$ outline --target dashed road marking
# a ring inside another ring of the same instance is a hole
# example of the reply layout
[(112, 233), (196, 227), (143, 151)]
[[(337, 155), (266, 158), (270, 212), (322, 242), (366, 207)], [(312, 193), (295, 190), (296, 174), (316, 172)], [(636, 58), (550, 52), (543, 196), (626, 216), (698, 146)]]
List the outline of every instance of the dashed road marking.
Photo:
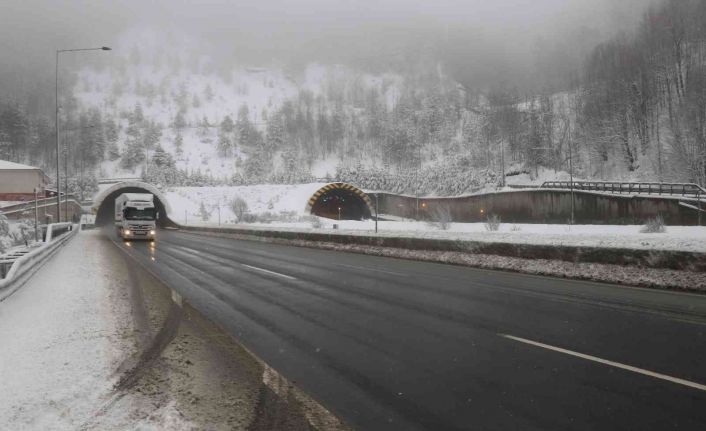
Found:
[(273, 271), (258, 267), (245, 264), (240, 264), (243, 266), (248, 268), (266, 273), (285, 278), (293, 280), (296, 280), (296, 278), (288, 275), (283, 274)]
[(700, 390), (706, 391), (706, 385), (678, 378), (632, 366), (608, 360), (574, 351), (518, 337), (506, 334), (499, 333), (498, 335), (502, 337), (523, 343), (577, 357), (599, 363), (630, 371), (663, 380)]

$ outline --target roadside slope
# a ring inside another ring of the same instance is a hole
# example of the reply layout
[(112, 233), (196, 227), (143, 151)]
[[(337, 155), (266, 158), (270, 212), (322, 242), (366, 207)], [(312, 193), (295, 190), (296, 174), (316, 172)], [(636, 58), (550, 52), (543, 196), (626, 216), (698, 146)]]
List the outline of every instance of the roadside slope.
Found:
[[(293, 388), (278, 394), (276, 388), (292, 386), (176, 295), (127, 255), (122, 253), (99, 231), (83, 232), (33, 277), (22, 290), (0, 304), (0, 376), (3, 386), (0, 396), (0, 429), (50, 429), (69, 430), (170, 429), (253, 430), (276, 429), (306, 430), (318, 428), (312, 424), (308, 398), (287, 396), (298, 392)], [(339, 421), (333, 420), (334, 429), (346, 429)]]

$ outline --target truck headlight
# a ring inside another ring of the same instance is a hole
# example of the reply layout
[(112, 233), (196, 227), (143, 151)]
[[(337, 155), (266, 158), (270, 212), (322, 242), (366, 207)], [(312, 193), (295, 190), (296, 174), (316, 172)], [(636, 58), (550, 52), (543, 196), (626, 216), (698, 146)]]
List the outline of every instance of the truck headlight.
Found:
[(150, 230), (149, 233), (151, 235), (155, 235), (155, 230)]
[(125, 229), (124, 232), (125, 235), (130, 235), (131, 233), (129, 229)]

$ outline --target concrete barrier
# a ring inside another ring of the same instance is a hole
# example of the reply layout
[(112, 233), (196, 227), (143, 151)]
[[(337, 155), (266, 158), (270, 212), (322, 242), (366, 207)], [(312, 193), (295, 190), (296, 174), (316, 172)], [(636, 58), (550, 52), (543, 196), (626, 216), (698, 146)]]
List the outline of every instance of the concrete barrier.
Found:
[[(77, 229), (67, 229), (68, 222), (59, 224), (48, 225), (47, 232), (47, 241), (41, 246), (14, 261), (5, 278), (0, 279), (0, 301), (5, 299), (17, 290), (47, 261), (69, 240), (73, 238), (78, 231)], [(54, 227), (62, 233), (55, 236)]]
[(372, 235), (329, 232), (312, 232), (289, 230), (268, 230), (243, 227), (211, 227), (178, 225), (180, 229), (185, 231), (219, 233), (240, 235), (245, 237), (274, 238), (293, 241), (297, 240), (380, 247), (385, 247), (416, 250), (445, 251), (492, 255), (530, 259), (547, 259), (567, 261), (639, 266), (649, 268), (671, 269), (698, 272), (706, 271), (706, 253), (680, 251), (618, 248), (608, 248), (562, 245), (523, 244), (426, 238), (377, 236)]

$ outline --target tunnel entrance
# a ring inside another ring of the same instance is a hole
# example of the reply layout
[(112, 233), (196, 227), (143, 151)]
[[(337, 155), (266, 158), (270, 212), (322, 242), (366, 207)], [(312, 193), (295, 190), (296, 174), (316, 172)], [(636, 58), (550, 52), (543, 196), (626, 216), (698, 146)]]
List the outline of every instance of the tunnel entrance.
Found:
[(96, 226), (105, 226), (114, 224), (115, 199), (123, 193), (149, 193), (154, 195), (154, 200), (155, 208), (158, 213), (157, 224), (160, 227), (173, 227), (176, 225), (169, 219), (168, 212), (170, 211), (169, 204), (161, 193), (153, 186), (146, 183), (130, 182), (116, 184), (105, 190), (98, 195), (94, 201), (93, 209), (96, 215), (95, 222)]
[(361, 190), (349, 184), (343, 183), (333, 183), (325, 186), (318, 190), (309, 200), (310, 214), (337, 220), (360, 220), (371, 218), (372, 210), (369, 197)]

